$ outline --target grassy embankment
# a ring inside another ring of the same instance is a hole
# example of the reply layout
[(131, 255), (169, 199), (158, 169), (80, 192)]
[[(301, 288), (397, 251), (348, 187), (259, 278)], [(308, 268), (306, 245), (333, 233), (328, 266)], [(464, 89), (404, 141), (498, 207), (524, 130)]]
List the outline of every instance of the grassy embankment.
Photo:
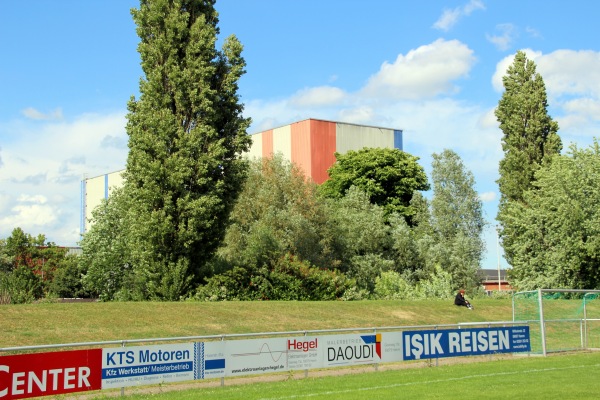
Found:
[[(451, 301), (432, 300), (420, 301), (302, 302), (147, 303), (48, 303), (0, 307), (0, 347), (112, 340), (323, 329), (428, 325), (512, 320), (511, 299), (477, 299), (475, 311), (454, 306)], [(487, 357), (481, 362), (454, 364), (453, 359), (443, 361), (438, 368), (403, 368), (404, 363), (395, 364), (401, 369), (383, 365), (376, 374), (371, 367), (367, 373), (338, 376), (321, 376), (312, 370), (308, 379), (301, 379), (302, 372), (273, 375), (277, 382), (258, 382), (268, 380), (261, 376), (253, 380), (253, 385), (236, 385), (242, 381), (228, 379), (226, 387), (218, 387), (218, 380), (191, 384), (126, 388), (130, 399), (282, 399), (361, 399), (368, 397), (383, 399), (441, 399), (449, 396), (467, 399), (484, 397), (492, 399), (515, 398), (541, 399), (546, 398), (596, 398), (600, 390), (600, 381), (596, 377), (600, 367), (600, 353), (564, 355), (545, 358), (521, 356), (507, 360), (493, 357), (494, 363)], [(116, 390), (91, 394), (82, 398), (112, 399), (120, 393)], [(426, 362), (421, 362), (414, 367), (431, 365)], [(338, 373), (327, 370), (326, 375)]]
[(475, 302), (476, 309), (472, 311), (465, 308), (454, 306), (450, 300), (395, 301), (321, 302), (231, 302), (209, 303), (185, 302), (171, 303), (161, 302), (119, 303), (47, 303), (24, 305), (0, 305), (0, 347), (26, 346), (65, 343), (191, 336), (325, 329), (451, 324), (465, 322), (504, 321), (512, 319), (511, 299), (480, 299)]

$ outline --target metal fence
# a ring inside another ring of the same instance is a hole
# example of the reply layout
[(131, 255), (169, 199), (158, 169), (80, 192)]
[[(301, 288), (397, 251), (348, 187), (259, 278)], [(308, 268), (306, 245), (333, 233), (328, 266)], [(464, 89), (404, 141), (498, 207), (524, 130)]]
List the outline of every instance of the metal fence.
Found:
[[(539, 289), (534, 291), (514, 292), (512, 301), (513, 319), (526, 319), (530, 325), (530, 332), (532, 352), (545, 355), (551, 352), (573, 351), (594, 348), (600, 348), (600, 301), (590, 301), (591, 295), (595, 298), (600, 294), (600, 290), (574, 289)], [(564, 296), (573, 297), (565, 300)]]
[[(496, 321), (447, 324), (336, 329), (291, 331), (189, 336), (161, 338), (127, 339), (106, 341), (53, 344), (46, 345), (10, 347), (0, 348), (0, 355), (20, 355), (33, 356), (46, 354), (49, 350), (81, 348), (92, 351), (102, 352), (104, 358), (111, 353), (126, 353), (127, 348), (134, 349), (159, 347), (165, 349), (170, 346), (193, 346), (202, 345), (202, 351), (207, 348), (229, 349), (222, 354), (232, 349), (251, 342), (256, 343), (253, 352), (262, 353), (262, 346), (287, 341), (288, 350), (291, 342), (299, 338), (306, 338), (301, 342), (306, 345), (304, 349), (297, 347), (289, 352), (295, 356), (303, 356), (302, 351), (307, 351), (312, 340), (317, 345), (315, 338), (319, 338), (319, 346), (335, 342), (339, 343), (352, 337), (371, 338), (373, 342), (364, 342), (373, 348), (378, 345), (378, 356), (368, 360), (363, 358), (360, 365), (366, 366), (371, 365), (376, 371), (380, 364), (394, 362), (426, 361), (430, 365), (437, 366), (441, 359), (448, 357), (489, 355), (490, 359), (496, 354), (518, 352), (529, 354), (536, 351), (530, 344), (539, 326), (538, 321)], [(225, 359), (223, 359), (223, 370), (217, 374), (190, 378), (195, 379), (220, 379), (223, 386), (226, 378), (272, 372), (269, 368), (259, 368), (245, 374), (246, 368), (225, 371)], [(318, 366), (306, 362), (290, 364), (278, 371), (301, 370), (307, 376), (310, 369), (351, 366), (359, 364), (325, 362), (325, 366)], [(510, 331), (512, 348), (500, 348), (491, 346), (493, 342), (498, 343), (498, 334)], [(576, 347), (580, 349), (586, 348), (588, 341), (584, 333), (590, 326), (589, 321), (578, 321), (581, 340)], [(123, 395), (126, 386), (147, 385), (151, 383), (132, 383), (121, 386), (109, 386), (105, 388), (120, 388)], [(462, 344), (454, 343), (456, 351), (452, 354), (450, 335), (457, 341), (464, 340)], [(101, 389), (105, 389), (104, 382), (104, 372), (106, 367), (103, 363), (101, 367), (103, 378)], [(287, 354), (281, 360), (288, 359), (288, 351), (270, 351)], [(513, 344), (522, 342), (527, 343), (527, 350), (522, 346)], [(396, 351), (396, 354), (386, 356), (385, 351)], [(233, 365), (237, 361), (227, 358), (228, 364)], [(396, 349), (381, 348), (385, 346), (397, 346)], [(551, 330), (547, 330), (545, 334), (551, 334)], [(521, 336), (517, 332), (527, 332)], [(194, 362), (199, 359), (194, 355)]]

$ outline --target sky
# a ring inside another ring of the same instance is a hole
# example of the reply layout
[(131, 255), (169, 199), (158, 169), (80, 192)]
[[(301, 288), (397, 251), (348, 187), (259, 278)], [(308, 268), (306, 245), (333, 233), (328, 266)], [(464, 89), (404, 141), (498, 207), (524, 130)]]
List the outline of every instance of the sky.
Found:
[[(544, 2), (516, 0), (430, 0), (422, 2), (399, 0), (217, 0), (216, 8), (219, 13), (220, 41), (233, 33), (243, 45), (247, 71), (239, 83), (245, 116), (253, 118), (249, 134), (310, 118), (361, 124), (403, 130), (404, 151), (416, 156), (430, 177), (432, 154), (448, 149), (455, 151), (475, 178), (475, 188), (482, 199), (487, 227), (483, 235), (487, 246), (482, 268), (508, 268), (499, 249), (495, 229), (498, 204), (498, 163), (503, 156), (500, 130), (493, 112), (503, 93), (502, 77), (518, 49), (526, 52), (545, 81), (551, 117), (558, 122), (565, 154), (572, 143), (584, 149), (600, 134), (600, 28), (600, 2), (593, 0), (548, 0)], [(137, 45), (139, 41), (129, 10), (140, 6), (137, 0), (55, 0), (18, 1), (0, 0), (0, 238), (7, 238), (17, 226), (32, 235), (42, 234), (57, 245), (76, 246), (80, 239), (81, 179), (124, 169), (127, 156), (126, 109), (130, 97), (139, 97), (139, 80), (143, 77)]]

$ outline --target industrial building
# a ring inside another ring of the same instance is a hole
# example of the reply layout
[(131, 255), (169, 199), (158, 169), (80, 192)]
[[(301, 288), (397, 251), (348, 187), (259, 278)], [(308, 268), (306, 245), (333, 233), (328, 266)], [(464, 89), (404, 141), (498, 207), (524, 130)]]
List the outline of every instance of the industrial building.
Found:
[(80, 227), (80, 234), (83, 234), (89, 230), (90, 226), (90, 220), (92, 217), (92, 211), (99, 205), (103, 199), (108, 199), (111, 191), (115, 188), (121, 187), (123, 184), (123, 178), (122, 174), (124, 170), (113, 172), (94, 177), (85, 177), (81, 182), (81, 204)]
[(375, 148), (394, 148), (402, 150), (402, 130), (312, 119), (309, 119), (257, 133), (253, 135), (253, 143), (248, 155), (252, 157), (266, 157), (279, 153), (304, 170), (305, 174), (319, 185), (328, 179), (327, 171), (335, 162), (334, 152), (343, 154), (350, 150), (359, 150), (366, 147)]
[[(335, 152), (343, 154), (351, 150), (359, 150), (366, 147), (373, 148), (394, 148), (402, 150), (403, 146), (402, 130), (314, 119), (307, 119), (276, 128), (252, 134), (253, 143), (246, 156), (250, 158), (268, 157), (277, 154), (282, 154), (284, 158), (299, 166), (306, 175), (319, 185), (328, 179), (327, 171), (335, 162)], [(108, 198), (112, 189), (123, 184), (122, 170), (90, 178), (83, 178), (81, 185), (81, 223), (80, 230), (82, 234), (89, 230), (92, 210), (104, 199)]]

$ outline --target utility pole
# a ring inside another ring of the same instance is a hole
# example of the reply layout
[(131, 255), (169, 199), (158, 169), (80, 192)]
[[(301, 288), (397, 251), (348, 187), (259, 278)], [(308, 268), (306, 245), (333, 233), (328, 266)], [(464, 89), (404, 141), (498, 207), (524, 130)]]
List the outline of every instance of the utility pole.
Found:
[(498, 291), (502, 291), (501, 283), (500, 264), (500, 255), (499, 236), (499, 229), (500, 229), (498, 225), (496, 225), (495, 230), (496, 230), (497, 244), (497, 263), (498, 283)]

